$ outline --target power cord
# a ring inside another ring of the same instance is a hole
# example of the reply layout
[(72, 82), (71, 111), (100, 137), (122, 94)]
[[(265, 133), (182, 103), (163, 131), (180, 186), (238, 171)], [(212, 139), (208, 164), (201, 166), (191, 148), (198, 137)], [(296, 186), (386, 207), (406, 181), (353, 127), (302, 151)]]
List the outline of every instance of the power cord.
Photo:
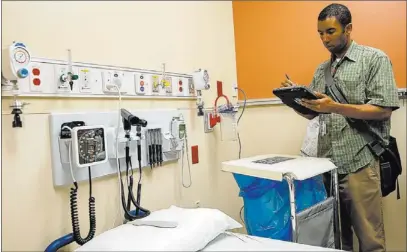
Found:
[(117, 84), (112, 84), (108, 87), (109, 89), (113, 88), (117, 90), (119, 99), (118, 102), (118, 119), (116, 133), (116, 162), (118, 179), (119, 187), (119, 199), (118, 197), (119, 203), (118, 208), (115, 215), (114, 221), (112, 225), (114, 227), (115, 224), (121, 208), (121, 200), (120, 195), (122, 195), (122, 184), (121, 180), (120, 161), (118, 156), (119, 138), (119, 131), (121, 123), (121, 110), (122, 104), (121, 106), (122, 99), (120, 89)]
[[(191, 172), (189, 159), (188, 146), (188, 142), (187, 138), (186, 129), (185, 130), (185, 134), (184, 143), (186, 143), (182, 145), (184, 145), (182, 148), (182, 184), (184, 188), (190, 188), (192, 184)], [(188, 186), (187, 187), (184, 183), (184, 147), (186, 151), (186, 152), (188, 167), (189, 178), (190, 182)]]
[[(70, 169), (71, 174), (73, 182), (75, 188), (71, 188), (70, 197), (70, 201), (71, 217), (73, 232), (73, 237), (74, 241), (78, 243), (79, 245), (83, 245), (89, 241), (93, 238), (96, 232), (96, 220), (95, 203), (95, 199), (92, 195), (92, 183), (91, 168), (92, 167), (88, 166), (89, 180), (89, 214), (90, 228), (88, 234), (85, 238), (82, 238), (80, 233), (79, 218), (78, 213), (77, 198), (78, 184), (73, 174), (72, 161), (71, 155), (72, 139), (68, 146), (68, 153)], [(69, 129), (72, 133), (72, 128), (68, 127), (69, 126), (65, 126), (60, 130), (65, 129)]]
[(80, 232), (79, 220), (77, 202), (77, 195), (78, 185), (76, 181), (74, 182), (75, 188), (71, 188), (71, 193), (70, 200), (72, 225), (73, 229), (74, 239), (79, 245), (82, 245), (93, 239), (96, 232), (96, 220), (95, 203), (95, 199), (92, 195), (92, 185), (91, 172), (91, 168), (92, 167), (88, 166), (89, 180), (89, 214), (90, 228), (88, 234), (85, 238), (82, 238)]
[[(242, 93), (244, 97), (244, 102), (242, 111), (237, 121), (237, 125), (238, 127), (241, 118), (245, 110), (247, 99), (245, 92), (241, 88), (237, 87), (235, 88), (238, 89), (241, 93), (242, 91)], [(242, 148), (241, 141), (240, 137), (239, 130), (237, 130), (237, 134), (239, 145), (239, 160), (241, 157), (241, 152)]]
[[(245, 92), (241, 88), (237, 87), (235, 88), (238, 89), (243, 94), (244, 98), (243, 108), (241, 113), (237, 121), (237, 126), (239, 125), (239, 123), (243, 114), (245, 110), (247, 99)], [(239, 146), (239, 159), (241, 158), (241, 154), (242, 146), (239, 131), (238, 127), (237, 127), (237, 134)], [(245, 225), (245, 221), (243, 219), (242, 214), (244, 207), (245, 206), (242, 206), (239, 213), (240, 218), (244, 225)]]

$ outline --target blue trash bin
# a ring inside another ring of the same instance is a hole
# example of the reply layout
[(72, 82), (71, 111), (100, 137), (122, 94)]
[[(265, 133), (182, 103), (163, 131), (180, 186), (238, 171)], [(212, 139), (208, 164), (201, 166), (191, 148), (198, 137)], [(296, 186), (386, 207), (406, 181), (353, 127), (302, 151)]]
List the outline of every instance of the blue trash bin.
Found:
[[(244, 206), (244, 220), (248, 235), (250, 235), (286, 241), (291, 241), (292, 235), (291, 230), (289, 192), (288, 184), (284, 179), (283, 182), (237, 174), (233, 174), (236, 181), (240, 189), (239, 196), (243, 198)], [(322, 178), (322, 174), (302, 181), (294, 181), (295, 188), (296, 208), (297, 213), (326, 199), (327, 195)]]

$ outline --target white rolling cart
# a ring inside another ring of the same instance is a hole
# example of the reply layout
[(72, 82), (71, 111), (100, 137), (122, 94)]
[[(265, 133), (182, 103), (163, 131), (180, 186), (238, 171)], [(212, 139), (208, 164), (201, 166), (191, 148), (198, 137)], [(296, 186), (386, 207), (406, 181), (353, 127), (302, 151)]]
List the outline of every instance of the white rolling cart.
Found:
[[(286, 180), (289, 188), (290, 213), (292, 228), (292, 242), (318, 246), (330, 246), (341, 250), (341, 244), (339, 218), (339, 202), (338, 181), (337, 168), (329, 159), (321, 158), (286, 155), (270, 154), (222, 162), (222, 170), (225, 172), (279, 181)], [(328, 195), (327, 199), (298, 213), (296, 211), (295, 187), (294, 180), (305, 180), (325, 173), (330, 172), (333, 183), (332, 185), (334, 189), (332, 195)]]

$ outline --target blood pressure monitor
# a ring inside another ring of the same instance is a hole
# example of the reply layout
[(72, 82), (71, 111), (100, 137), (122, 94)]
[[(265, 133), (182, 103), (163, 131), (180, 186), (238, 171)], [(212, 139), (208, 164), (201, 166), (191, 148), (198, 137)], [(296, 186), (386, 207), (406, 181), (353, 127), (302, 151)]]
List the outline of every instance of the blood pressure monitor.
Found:
[(73, 152), (75, 163), (77, 167), (87, 167), (93, 165), (101, 164), (107, 162), (108, 158), (106, 148), (107, 144), (106, 135), (106, 131), (104, 126), (80, 126), (72, 129), (72, 142)]

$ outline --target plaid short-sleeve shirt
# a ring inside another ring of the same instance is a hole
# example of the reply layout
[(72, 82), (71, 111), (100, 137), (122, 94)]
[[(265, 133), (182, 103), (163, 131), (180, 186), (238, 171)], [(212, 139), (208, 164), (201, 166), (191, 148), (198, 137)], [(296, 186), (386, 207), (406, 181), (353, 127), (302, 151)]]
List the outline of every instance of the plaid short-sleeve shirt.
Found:
[[(360, 45), (359, 46), (354, 40), (341, 61), (331, 58), (333, 78), (350, 104), (370, 104), (385, 107), (389, 107), (394, 110), (399, 108), (399, 102), (395, 80), (390, 60), (386, 54), (380, 50), (371, 47)], [(367, 143), (357, 130), (350, 127), (345, 118), (341, 115), (332, 113), (332, 114), (319, 115), (320, 125), (325, 125), (323, 132), (320, 131), (318, 143), (318, 156), (330, 158), (338, 167), (338, 173), (342, 174), (346, 174), (354, 172), (372, 162), (374, 157), (367, 145)], [(367, 121), (377, 138), (387, 144), (390, 133), (390, 119), (381, 121)], [(326, 85), (324, 75), (324, 68), (330, 61), (326, 61), (319, 66), (314, 75), (310, 88), (315, 91), (329, 95), (326, 91)]]

